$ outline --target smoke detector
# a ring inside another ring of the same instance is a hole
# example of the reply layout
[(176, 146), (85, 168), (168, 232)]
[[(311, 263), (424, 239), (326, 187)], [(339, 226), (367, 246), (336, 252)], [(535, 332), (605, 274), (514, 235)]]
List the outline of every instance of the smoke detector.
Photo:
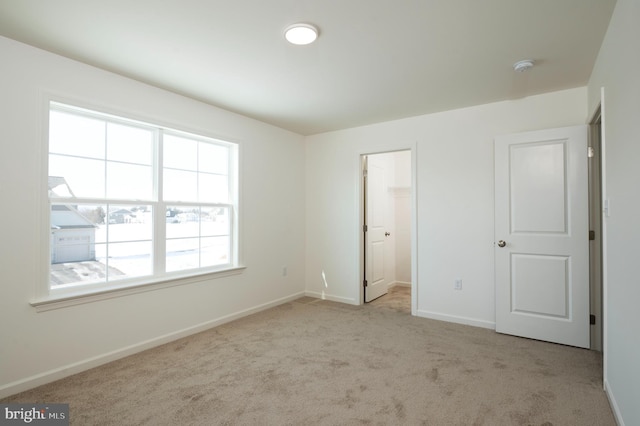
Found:
[(534, 64), (533, 60), (532, 60), (526, 59), (528, 60), (523, 60), (516, 62), (513, 66), (514, 71), (519, 72), (524, 72), (528, 70), (533, 67)]

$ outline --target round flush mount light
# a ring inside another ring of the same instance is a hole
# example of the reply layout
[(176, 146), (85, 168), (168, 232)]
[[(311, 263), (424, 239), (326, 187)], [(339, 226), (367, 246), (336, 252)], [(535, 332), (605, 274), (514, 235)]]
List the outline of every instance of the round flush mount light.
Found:
[(286, 40), (293, 44), (298, 45), (306, 45), (312, 43), (317, 39), (318, 35), (318, 28), (310, 24), (302, 23), (297, 23), (290, 26), (286, 28), (284, 33)]
[(528, 60), (523, 60), (516, 62), (513, 66), (514, 71), (519, 72), (524, 72), (532, 68), (534, 64), (533, 60), (526, 59)]

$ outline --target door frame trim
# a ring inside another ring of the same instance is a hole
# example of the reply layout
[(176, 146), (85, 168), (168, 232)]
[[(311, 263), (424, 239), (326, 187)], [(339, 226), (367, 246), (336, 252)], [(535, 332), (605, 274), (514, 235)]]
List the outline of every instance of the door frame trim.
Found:
[(593, 110), (589, 112), (587, 123), (589, 125), (595, 124), (599, 118), (600, 124), (600, 196), (602, 204), (601, 208), (601, 250), (602, 312), (602, 333), (601, 340), (602, 344), (603, 368), (603, 389), (607, 391), (608, 376), (607, 372), (608, 358), (608, 335), (607, 331), (608, 315), (608, 277), (607, 224), (607, 214), (604, 210), (605, 202), (608, 198), (607, 189), (606, 150), (606, 116), (605, 87), (600, 87), (600, 98)]
[(590, 157), (588, 170), (589, 176), (589, 229), (594, 232), (594, 239), (589, 241), (590, 305), (590, 314), (595, 316), (595, 323), (591, 324), (591, 350), (602, 351), (602, 321), (603, 317), (602, 308), (602, 211), (601, 148), (601, 116), (599, 107), (589, 124), (588, 144), (594, 155)]

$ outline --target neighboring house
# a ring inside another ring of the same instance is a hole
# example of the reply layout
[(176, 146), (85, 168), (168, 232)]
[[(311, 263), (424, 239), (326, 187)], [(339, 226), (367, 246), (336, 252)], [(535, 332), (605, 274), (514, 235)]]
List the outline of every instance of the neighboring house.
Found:
[[(79, 262), (95, 260), (95, 230), (98, 226), (87, 218), (72, 205), (51, 205), (51, 239), (50, 243), (51, 263)], [(70, 195), (74, 195), (63, 177), (49, 176), (49, 192), (60, 195), (61, 189)]]
[(131, 211), (127, 209), (119, 209), (109, 213), (109, 224), (118, 224), (129, 223), (133, 222), (137, 215)]

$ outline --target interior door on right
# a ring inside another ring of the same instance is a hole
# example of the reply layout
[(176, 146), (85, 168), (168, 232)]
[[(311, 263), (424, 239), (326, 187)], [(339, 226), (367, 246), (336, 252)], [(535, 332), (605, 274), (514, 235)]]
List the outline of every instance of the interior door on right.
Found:
[(587, 126), (577, 126), (503, 136), (495, 139), (495, 255), (496, 277), (496, 331), (514, 335), (587, 348), (590, 344), (589, 307), (589, 294)]

